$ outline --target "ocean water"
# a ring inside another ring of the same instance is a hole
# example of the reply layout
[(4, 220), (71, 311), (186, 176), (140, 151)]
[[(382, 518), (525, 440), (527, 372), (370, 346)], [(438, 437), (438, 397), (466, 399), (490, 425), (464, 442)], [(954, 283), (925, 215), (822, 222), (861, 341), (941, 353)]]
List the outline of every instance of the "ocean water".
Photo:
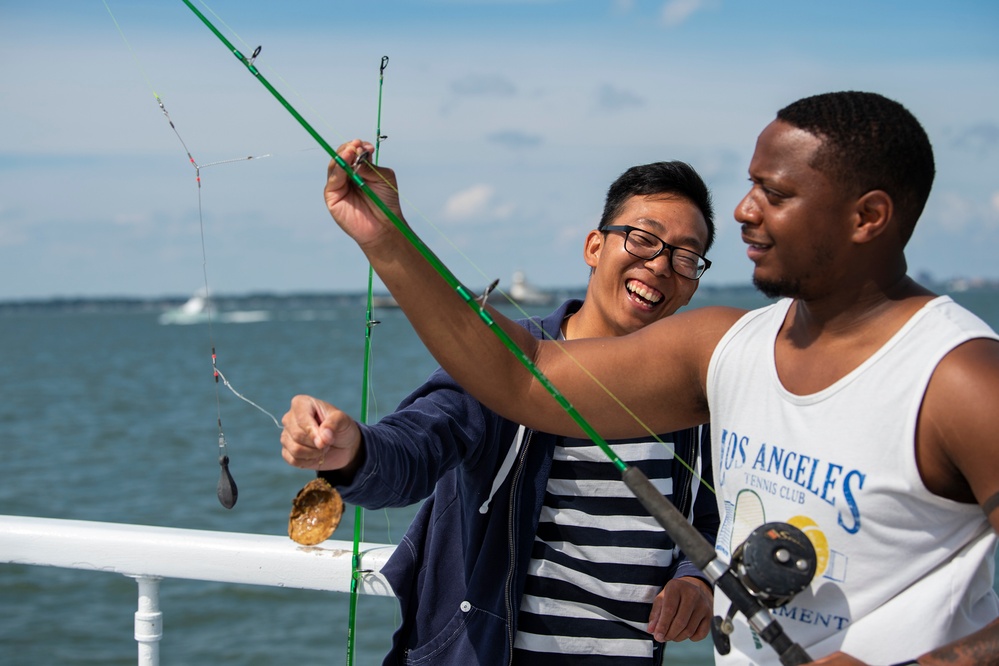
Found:
[[(279, 427), (268, 417), (213, 382), (210, 353), (215, 346), (219, 369), (238, 391), (280, 419), (294, 393), (309, 393), (322, 397), (356, 415), (359, 411), (364, 315), (357, 305), (321, 308), (275, 307), (268, 322), (163, 327), (153, 311), (0, 310), (0, 513), (278, 535), (285, 535), (291, 500), (313, 474), (287, 466), (280, 457)], [(165, 635), (160, 645), (161, 663), (191, 666), (345, 662), (348, 595), (166, 579), (160, 586)], [(117, 574), (0, 564), (0, 664), (135, 664), (134, 622), (136, 583)], [(436, 367), (399, 310), (379, 310), (373, 336), (371, 421), (391, 409)], [(380, 664), (398, 620), (394, 598), (360, 597), (355, 664)], [(417, 507), (365, 513), (365, 541), (397, 543)], [(239, 493), (237, 506), (229, 512), (217, 502), (217, 420), (220, 416)], [(712, 664), (710, 641), (670, 645), (666, 651), (668, 663), (684, 666)], [(999, 329), (999, 292), (964, 292), (953, 296)], [(719, 304), (754, 307), (766, 301), (751, 292), (701, 292), (692, 305)], [(353, 511), (348, 511), (333, 538), (351, 539)]]

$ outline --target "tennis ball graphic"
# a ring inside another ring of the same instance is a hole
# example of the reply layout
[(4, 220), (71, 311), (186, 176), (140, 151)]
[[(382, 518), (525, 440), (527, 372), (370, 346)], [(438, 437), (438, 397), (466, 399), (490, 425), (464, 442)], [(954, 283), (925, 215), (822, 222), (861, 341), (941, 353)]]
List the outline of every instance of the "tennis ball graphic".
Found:
[(817, 523), (809, 517), (799, 515), (791, 518), (787, 522), (801, 530), (807, 537), (815, 549), (817, 561), (815, 575), (819, 576), (825, 571), (828, 565), (830, 553), (828, 542), (824, 534), (819, 528)]

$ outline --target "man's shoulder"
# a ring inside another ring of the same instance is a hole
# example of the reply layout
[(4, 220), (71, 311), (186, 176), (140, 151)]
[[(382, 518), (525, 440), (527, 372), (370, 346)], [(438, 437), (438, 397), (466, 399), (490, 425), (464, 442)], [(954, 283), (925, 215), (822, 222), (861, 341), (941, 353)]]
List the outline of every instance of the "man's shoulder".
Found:
[(740, 323), (763, 311), (763, 309), (750, 311), (738, 308), (725, 306), (707, 306), (678, 313), (654, 323), (646, 328), (650, 336), (658, 336), (662, 340), (679, 338), (685, 340), (685, 344), (678, 347), (683, 353), (698, 352), (703, 356), (710, 356), (722, 339)]

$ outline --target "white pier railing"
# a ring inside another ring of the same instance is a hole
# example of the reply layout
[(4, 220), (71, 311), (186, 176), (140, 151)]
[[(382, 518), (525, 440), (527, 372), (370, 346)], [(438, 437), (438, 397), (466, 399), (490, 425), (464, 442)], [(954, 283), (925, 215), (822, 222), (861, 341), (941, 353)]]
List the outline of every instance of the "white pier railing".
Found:
[[(0, 515), (0, 563), (59, 567), (117, 573), (138, 581), (138, 607), (135, 613), (135, 638), (138, 644), (138, 665), (157, 666), (159, 662), (158, 644), (162, 636), (162, 613), (159, 608), (159, 582), (165, 578), (185, 579), (341, 592), (349, 592), (352, 575), (352, 542), (330, 540), (315, 546), (301, 546), (284, 537), (97, 522)], [(396, 547), (384, 544), (362, 543), (360, 569), (365, 572), (359, 579), (359, 594), (392, 596), (392, 591), (380, 571)]]

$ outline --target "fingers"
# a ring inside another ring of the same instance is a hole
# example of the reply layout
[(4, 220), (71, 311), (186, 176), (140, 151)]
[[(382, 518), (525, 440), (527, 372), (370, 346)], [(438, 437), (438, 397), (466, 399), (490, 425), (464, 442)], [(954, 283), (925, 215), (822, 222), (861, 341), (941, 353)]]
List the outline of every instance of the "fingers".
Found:
[(330, 415), (339, 412), (335, 407), (314, 398), (308, 398), (311, 405), (311, 411), (307, 417), (313, 437), (313, 442), (317, 448), (323, 448), (332, 444), (332, 434), (323, 425)]
[(299, 395), (292, 399), (290, 410), (282, 417), (283, 430), (281, 436), (282, 456), (289, 465), (301, 468), (321, 470), (341, 469), (354, 462), (360, 443), (360, 431), (355, 421), (348, 415), (330, 404), (309, 396)]
[(331, 411), (336, 411), (334, 407), (309, 396), (300, 395), (294, 397), (289, 410), (282, 418), (283, 429), (280, 439), (282, 446), (282, 456), (288, 464), (297, 467), (318, 469), (324, 463), (326, 449), (329, 444), (321, 435), (321, 423)]
[(289, 465), (297, 468), (319, 470), (326, 468), (326, 453), (327, 449), (300, 449), (294, 452), (282, 439), (282, 457), (285, 461)]
[[(362, 172), (371, 170), (369, 158), (374, 148), (371, 144), (358, 139), (354, 139), (343, 144), (336, 151), (339, 158), (350, 166), (359, 175), (363, 175)], [(332, 158), (328, 166), (326, 192), (328, 201), (331, 194), (345, 192), (349, 185), (349, 179), (339, 160)], [(343, 199), (340, 195), (336, 200)]]
[[(356, 139), (343, 144), (338, 148), (337, 155), (329, 164), (324, 194), (328, 211), (339, 226), (363, 248), (368, 244), (385, 238), (385, 234), (391, 234), (392, 224), (385, 224), (390, 221), (402, 225), (402, 217), (395, 174), (391, 168), (374, 166), (369, 159), (373, 145)], [(348, 177), (347, 170), (353, 170), (354, 176)]]
[(698, 641), (703, 639), (709, 634), (712, 611), (712, 595), (706, 583), (696, 578), (682, 577), (670, 581), (655, 599), (649, 621), (648, 630), (658, 642), (691, 640)]

